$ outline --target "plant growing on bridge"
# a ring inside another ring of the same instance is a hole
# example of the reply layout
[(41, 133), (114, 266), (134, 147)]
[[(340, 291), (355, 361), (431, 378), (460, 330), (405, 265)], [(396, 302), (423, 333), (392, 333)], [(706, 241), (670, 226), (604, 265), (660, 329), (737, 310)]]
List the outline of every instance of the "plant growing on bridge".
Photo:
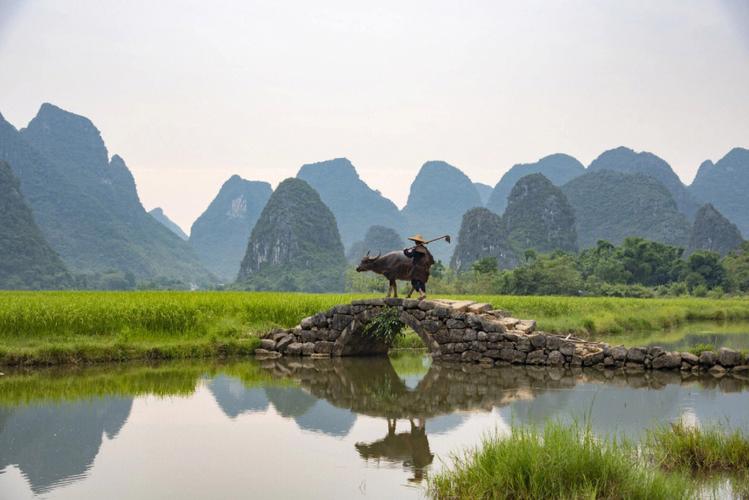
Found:
[(405, 325), (400, 321), (399, 316), (398, 309), (394, 307), (390, 307), (385, 309), (366, 324), (362, 330), (363, 335), (369, 337), (380, 340), (388, 345), (392, 345), (396, 338), (402, 335)]

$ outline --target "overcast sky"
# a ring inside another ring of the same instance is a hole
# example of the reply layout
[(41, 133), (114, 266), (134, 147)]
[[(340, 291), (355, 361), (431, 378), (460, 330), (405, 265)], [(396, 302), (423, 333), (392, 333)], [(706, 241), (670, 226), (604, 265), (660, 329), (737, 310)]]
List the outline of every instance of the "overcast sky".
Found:
[(276, 183), (296, 173), (301, 164), (344, 156), (350, 158), (365, 181), (402, 206), (417, 170), (426, 160), (442, 159), (464, 170), (474, 180), (494, 185), (513, 164), (533, 161), (553, 152), (567, 152), (587, 164), (604, 150), (621, 145), (654, 152), (668, 161), (687, 184), (704, 159), (718, 159), (734, 146), (749, 147), (749, 0), (697, 1), (681, 0), (537, 1), (306, 1), (0, 0), (0, 112), (18, 128), (25, 126), (45, 101), (90, 118), (100, 129), (111, 154), (121, 154), (133, 172), (145, 207), (162, 206), (186, 231), (231, 174)]

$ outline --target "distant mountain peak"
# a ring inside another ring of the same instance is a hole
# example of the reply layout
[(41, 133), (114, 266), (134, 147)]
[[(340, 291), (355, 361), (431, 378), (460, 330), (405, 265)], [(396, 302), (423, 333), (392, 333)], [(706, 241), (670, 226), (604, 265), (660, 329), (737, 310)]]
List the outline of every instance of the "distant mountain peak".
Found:
[(542, 174), (556, 186), (560, 186), (576, 177), (585, 173), (585, 169), (581, 162), (572, 156), (564, 153), (554, 153), (543, 157), (533, 163), (514, 164), (502, 177), (495, 187), (486, 203), (486, 207), (499, 215), (504, 212), (509, 194), (519, 179), (527, 175), (538, 173)]
[(401, 229), (403, 225), (402, 218), (394, 203), (372, 188), (361, 179), (353, 164), (346, 158), (335, 159), (302, 165), (296, 177), (305, 181), (319, 194), (323, 202), (334, 214), (343, 244), (347, 248), (355, 242), (363, 240), (367, 229), (372, 226), (379, 225)]
[(162, 224), (168, 229), (181, 238), (181, 239), (186, 241), (188, 237), (181, 228), (166, 215), (161, 207), (156, 207), (148, 212), (152, 217)]

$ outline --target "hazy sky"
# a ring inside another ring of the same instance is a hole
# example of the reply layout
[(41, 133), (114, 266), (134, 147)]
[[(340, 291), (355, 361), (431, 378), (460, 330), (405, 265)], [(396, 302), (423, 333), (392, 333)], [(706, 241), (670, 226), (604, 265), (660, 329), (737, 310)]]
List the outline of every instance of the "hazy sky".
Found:
[(415, 1), (206, 1), (0, 0), (0, 112), (18, 128), (25, 126), (45, 100), (89, 118), (100, 128), (111, 154), (120, 153), (134, 173), (145, 207), (162, 206), (186, 231), (231, 174), (278, 183), (305, 163), (346, 156), (354, 163), (364, 181), (403, 206), (412, 180), (425, 160), (440, 159), (455, 164), (474, 180), (494, 185), (509, 167), (555, 152), (571, 153), (586, 165), (602, 151), (620, 145), (655, 152), (669, 162), (685, 182), (690, 182), (703, 159), (717, 160), (733, 146), (749, 147), (749, 0), (717, 1), (657, 0), (471, 2)]

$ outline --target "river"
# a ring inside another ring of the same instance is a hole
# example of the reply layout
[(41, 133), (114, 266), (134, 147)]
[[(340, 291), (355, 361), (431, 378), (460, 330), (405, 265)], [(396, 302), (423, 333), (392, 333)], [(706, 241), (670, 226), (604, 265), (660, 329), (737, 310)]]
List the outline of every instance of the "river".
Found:
[(0, 498), (96, 499), (193, 498), (421, 498), (425, 493), (426, 478), (444, 465), (453, 453), (479, 443), (483, 435), (508, 432), (511, 424), (542, 424), (550, 419), (586, 422), (597, 432), (639, 438), (652, 426), (680, 420), (693, 424), (719, 423), (749, 431), (749, 380), (733, 377), (692, 376), (670, 371), (620, 375), (590, 369), (573, 371), (527, 367), (490, 368), (434, 362), (421, 352), (403, 352), (380, 358), (318, 360), (286, 359), (267, 361), (244, 360), (225, 363), (184, 362), (153, 365), (133, 364), (7, 372), (0, 379)]

